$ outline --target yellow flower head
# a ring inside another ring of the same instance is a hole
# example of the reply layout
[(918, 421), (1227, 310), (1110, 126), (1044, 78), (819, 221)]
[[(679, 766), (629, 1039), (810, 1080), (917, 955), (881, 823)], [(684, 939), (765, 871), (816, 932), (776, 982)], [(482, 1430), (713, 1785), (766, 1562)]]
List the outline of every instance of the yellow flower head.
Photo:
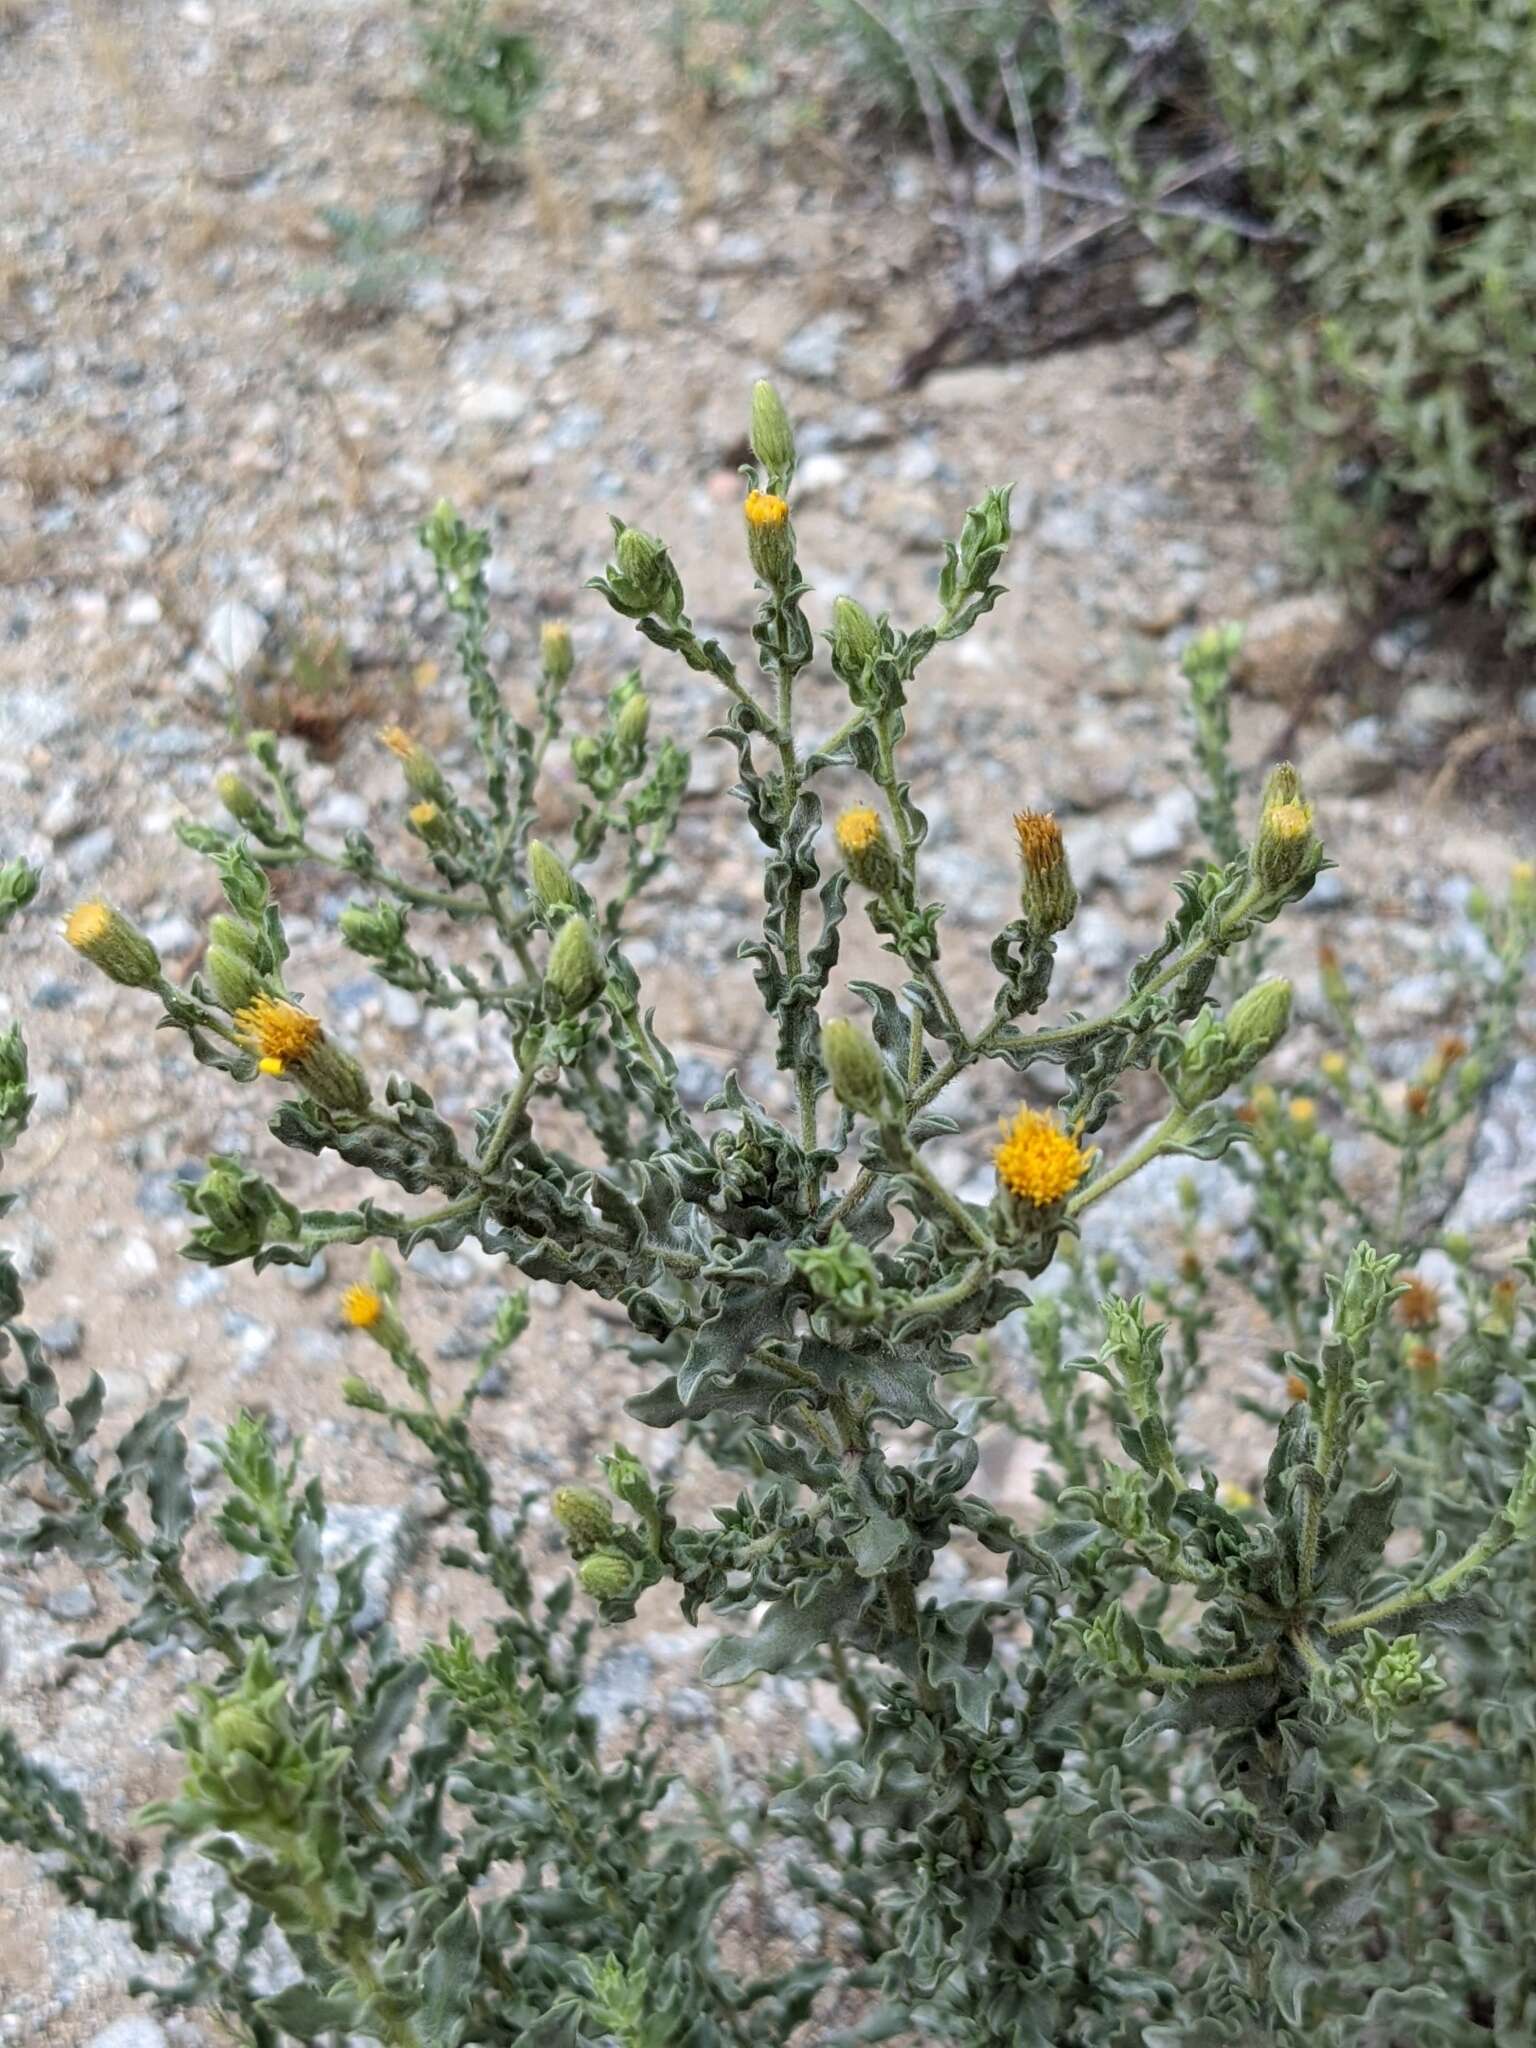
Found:
[(417, 743), (403, 727), (395, 722), (381, 728), (378, 736), (384, 745), (402, 761), (409, 760), (417, 750)]
[(839, 847), (845, 856), (855, 856), (867, 852), (882, 839), (883, 829), (878, 812), (870, 806), (859, 806), (845, 811), (837, 821), (836, 836)]
[(1088, 1169), (1094, 1153), (1079, 1146), (1073, 1137), (1061, 1131), (1050, 1114), (1024, 1107), (1003, 1130), (1003, 1140), (994, 1150), (994, 1161), (1000, 1182), (1013, 1194), (1039, 1208), (1048, 1208), (1069, 1194)]
[(430, 801), (422, 801), (410, 807), (407, 814), (410, 822), (420, 830), (425, 831), (432, 827), (440, 816), (439, 806)]
[(240, 1036), (259, 1056), (262, 1071), (280, 1075), (286, 1066), (302, 1060), (322, 1042), (323, 1034), (320, 1022), (289, 1002), (263, 993), (235, 1015), (234, 1024)]
[(755, 489), (750, 491), (745, 501), (745, 515), (749, 526), (775, 528), (783, 526), (789, 515), (789, 506), (785, 499), (773, 493)]
[(1311, 805), (1300, 802), (1286, 802), (1276, 805), (1265, 813), (1264, 822), (1266, 829), (1277, 839), (1288, 842), (1302, 839), (1311, 829), (1313, 814)]
[(1295, 1125), (1306, 1127), (1315, 1121), (1316, 1107), (1312, 1099), (1305, 1096), (1296, 1096), (1291, 1099), (1288, 1105), (1288, 1115)]
[(1065, 858), (1061, 829), (1052, 813), (1024, 811), (1015, 814), (1013, 821), (1023, 864), (1032, 875), (1041, 876), (1054, 872)]
[(1343, 1079), (1348, 1073), (1349, 1062), (1347, 1056), (1340, 1051), (1333, 1050), (1323, 1054), (1320, 1064), (1322, 1072), (1331, 1080), (1337, 1081)]
[(1220, 1505), (1232, 1512), (1241, 1512), (1255, 1507), (1255, 1496), (1246, 1488), (1235, 1482), (1223, 1481), (1218, 1485), (1217, 1500)]
[(64, 926), (64, 938), (74, 949), (84, 953), (105, 938), (112, 928), (112, 913), (108, 906), (97, 898), (80, 903), (69, 915)]
[(382, 1296), (372, 1288), (361, 1284), (353, 1284), (345, 1290), (341, 1298), (341, 1308), (345, 1320), (354, 1327), (367, 1330), (374, 1327), (383, 1316), (385, 1304)]

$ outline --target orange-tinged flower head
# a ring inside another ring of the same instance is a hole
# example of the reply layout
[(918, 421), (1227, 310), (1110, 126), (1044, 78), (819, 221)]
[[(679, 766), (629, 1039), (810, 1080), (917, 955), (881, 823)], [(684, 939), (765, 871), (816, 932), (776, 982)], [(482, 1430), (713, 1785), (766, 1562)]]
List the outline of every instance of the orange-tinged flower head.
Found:
[(1050, 1114), (1027, 1107), (1017, 1113), (1011, 1124), (1004, 1122), (1002, 1142), (994, 1149), (994, 1161), (1000, 1182), (1011, 1194), (1041, 1209), (1047, 1209), (1071, 1193), (1088, 1169), (1094, 1153), (1079, 1146), (1075, 1138), (1062, 1131)]
[(1048, 874), (1060, 865), (1065, 856), (1062, 832), (1052, 813), (1026, 810), (1015, 814), (1013, 821), (1022, 860), (1029, 872), (1035, 875)]
[(262, 993), (249, 1005), (235, 1014), (234, 1022), (238, 1034), (258, 1055), (262, 1070), (270, 1074), (281, 1074), (288, 1065), (301, 1061), (323, 1041), (323, 1031), (319, 1022), (291, 1002)]
[(1315, 1121), (1316, 1106), (1311, 1098), (1299, 1095), (1292, 1098), (1287, 1105), (1288, 1115), (1294, 1124), (1303, 1128), (1308, 1127)]
[(108, 906), (97, 898), (81, 902), (69, 915), (64, 926), (64, 935), (67, 942), (78, 951), (85, 952), (107, 935), (111, 928), (112, 914)]
[(1287, 1395), (1293, 1403), (1310, 1400), (1310, 1389), (1307, 1382), (1298, 1374), (1292, 1373), (1287, 1376), (1285, 1387)]
[(379, 738), (384, 745), (402, 761), (409, 760), (417, 750), (417, 743), (403, 726), (391, 722), (380, 729)]
[(1405, 1286), (1393, 1305), (1396, 1318), (1404, 1328), (1412, 1330), (1432, 1330), (1439, 1321), (1440, 1299), (1438, 1291), (1418, 1274), (1405, 1275)]

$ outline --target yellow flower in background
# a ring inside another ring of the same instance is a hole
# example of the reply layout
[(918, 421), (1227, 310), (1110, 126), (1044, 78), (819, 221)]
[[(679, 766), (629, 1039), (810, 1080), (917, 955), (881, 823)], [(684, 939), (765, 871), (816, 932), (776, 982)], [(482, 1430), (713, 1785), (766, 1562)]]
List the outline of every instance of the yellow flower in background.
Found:
[(384, 1314), (384, 1299), (376, 1290), (361, 1284), (353, 1284), (342, 1293), (341, 1308), (345, 1320), (354, 1327), (366, 1330), (376, 1326)]
[(1063, 1132), (1048, 1113), (1025, 1107), (1003, 1129), (1003, 1140), (994, 1150), (994, 1161), (1000, 1182), (1015, 1196), (1041, 1209), (1048, 1208), (1071, 1192), (1088, 1169), (1094, 1153), (1079, 1146), (1073, 1137)]

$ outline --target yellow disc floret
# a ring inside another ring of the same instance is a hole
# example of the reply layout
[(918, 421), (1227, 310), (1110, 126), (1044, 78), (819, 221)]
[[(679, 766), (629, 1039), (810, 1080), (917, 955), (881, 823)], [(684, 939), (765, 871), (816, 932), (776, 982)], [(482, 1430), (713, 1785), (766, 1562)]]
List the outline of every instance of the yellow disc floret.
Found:
[(1054, 872), (1064, 860), (1064, 845), (1061, 830), (1053, 814), (1026, 810), (1016, 813), (1013, 820), (1021, 858), (1026, 869), (1034, 876), (1042, 876)]
[(745, 499), (745, 516), (750, 525), (760, 527), (779, 527), (785, 523), (789, 515), (789, 506), (784, 497), (754, 488)]
[(858, 806), (845, 811), (839, 818), (836, 825), (836, 836), (838, 844), (845, 856), (855, 856), (868, 851), (878, 843), (882, 836), (882, 826), (878, 812), (870, 806)]
[(112, 913), (106, 904), (96, 898), (81, 903), (69, 914), (64, 927), (64, 936), (67, 942), (79, 952), (86, 953), (108, 935), (112, 925)]
[(403, 727), (395, 722), (380, 728), (379, 737), (383, 744), (401, 760), (408, 760), (417, 750), (417, 743)]
[(250, 1005), (236, 1013), (234, 1021), (237, 1032), (258, 1055), (263, 1071), (280, 1074), (287, 1065), (301, 1061), (319, 1045), (323, 1037), (322, 1027), (316, 1019), (286, 1000), (261, 993)]
[(371, 1329), (379, 1322), (384, 1312), (384, 1299), (376, 1290), (361, 1284), (353, 1284), (345, 1290), (341, 1298), (342, 1315), (349, 1324), (360, 1329)]
[(1267, 830), (1282, 841), (1294, 841), (1303, 837), (1310, 831), (1313, 814), (1311, 805), (1299, 802), (1287, 802), (1276, 805), (1265, 814), (1264, 823)]
[(1011, 1124), (1003, 1124), (1003, 1139), (993, 1153), (999, 1179), (1009, 1192), (1039, 1208), (1047, 1209), (1070, 1193), (1088, 1170), (1093, 1154), (1078, 1145), (1075, 1138), (1062, 1131), (1050, 1114), (1026, 1107), (1018, 1112)]

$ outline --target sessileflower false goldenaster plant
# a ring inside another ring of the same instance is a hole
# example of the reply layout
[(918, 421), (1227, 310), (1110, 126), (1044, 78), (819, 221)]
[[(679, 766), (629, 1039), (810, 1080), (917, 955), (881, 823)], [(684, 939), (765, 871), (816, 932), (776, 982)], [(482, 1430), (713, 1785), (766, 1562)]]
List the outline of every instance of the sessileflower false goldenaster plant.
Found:
[[(196, 1511), (173, 1403), (98, 1454), (99, 1382), (65, 1402), (5, 1275), (0, 1315), (22, 1371), (0, 1381), (4, 1466), (42, 1500), (18, 1540), (116, 1569), (142, 1604), (124, 1638), (194, 1650), (204, 1677), (176, 1728), (184, 1781), (139, 1826), (218, 1865), (213, 1934), (179, 1920), (161, 1876), (92, 1827), (75, 1797), (13, 1746), (0, 1750), (0, 1836), (47, 1854), (65, 1895), (118, 1918), (183, 1973), (153, 1996), (217, 2009), (253, 2044), (363, 2036), (400, 2048), (948, 2041), (974, 2048), (1212, 2048), (1235, 2041), (1518, 2041), (1531, 2017), (1536, 1856), (1527, 1826), (1536, 1672), (1521, 1651), (1499, 1755), (1478, 1716), (1499, 1640), (1491, 1568), (1536, 1528), (1534, 1252), (1496, 1281), (1462, 1248), (1468, 1320), (1430, 1381), (1399, 1340), (1424, 1345), (1440, 1306), (1399, 1269), (1434, 1239), (1407, 1212), (1477, 1100), (1448, 1057), (1417, 1110), (1407, 1191), (1372, 1241), (1311, 1101), (1253, 1082), (1291, 1020), (1290, 985), (1259, 971), (1264, 932), (1325, 865), (1301, 778), (1276, 767), (1245, 836), (1224, 742), (1231, 636), (1201, 639), (1188, 655), (1211, 858), (1181, 878), (1172, 915), (1100, 1014), (1049, 1012), (1057, 941), (1078, 910), (1065, 838), (1047, 809), (1018, 811), (1019, 913), (993, 939), (984, 1009), (951, 986), (942, 907), (924, 887), (925, 818), (900, 763), (923, 665), (993, 610), (1009, 533), (1009, 492), (989, 491), (943, 556), (932, 616), (908, 626), (838, 598), (825, 637), (844, 712), (813, 737), (799, 686), (818, 656), (793, 529), (794, 434), (775, 393), (756, 387), (743, 526), (758, 593), (751, 669), (696, 630), (667, 544), (620, 520), (598, 593), (650, 643), (712, 680), (764, 869), (761, 928), (741, 945), (776, 1033), (777, 1088), (754, 1100), (736, 1073), (695, 1113), (625, 943), (630, 905), (664, 867), (688, 768), (632, 674), (568, 751), (581, 801), (559, 845), (539, 836), (541, 768), (565, 721), (572, 638), (548, 628), (529, 722), (510, 711), (487, 657), (486, 541), (441, 506), (423, 530), (458, 637), (479, 772), (473, 789), (396, 728), (410, 859), (389, 866), (366, 834), (319, 846), (272, 740), (250, 742), (264, 784), (220, 782), (237, 833), (187, 826), (225, 889), (202, 972), (173, 985), (143, 934), (105, 903), (77, 907), (64, 936), (114, 982), (155, 996), (219, 1085), (260, 1090), (279, 1145), (341, 1159), (361, 1181), (356, 1207), (306, 1211), (263, 1174), (223, 1157), (188, 1195), (194, 1260), (307, 1265), (324, 1246), (360, 1249), (341, 1313), (391, 1377), (348, 1376), (341, 1398), (417, 1444), (459, 1528), (440, 1564), (479, 1575), (501, 1603), (495, 1630), (407, 1646), (360, 1630), (360, 1565), (319, 1600), (323, 1499), (247, 1417), (224, 1440), (218, 1532), (248, 1563), (215, 1586), (186, 1557)], [(589, 1620), (573, 1621), (570, 1580), (541, 1597), (473, 1419), (483, 1373), (526, 1325), (525, 1296), (510, 1291), (477, 1370), (454, 1398), (415, 1344), (393, 1254), (474, 1240), (516, 1272), (617, 1302), (648, 1380), (627, 1407), (735, 1495), (701, 1522), (633, 1449), (566, 1477), (548, 1507), (603, 1624), (674, 1601), (709, 1633), (701, 1673), (712, 1687), (822, 1685), (845, 1711), (811, 1758), (788, 1723), (777, 1782), (676, 1816), (654, 1751), (605, 1758), (581, 1700)], [(1249, 1238), (1226, 1261), (1272, 1323), (1268, 1469), (1211, 1470), (1187, 1427), (1219, 1312), (1193, 1226), (1169, 1277), (1132, 1296), (1093, 1248), (1093, 1207), (1158, 1157), (1233, 1157), (1254, 1189)], [(357, 879), (341, 940), (431, 1007), (471, 1006), (506, 1050), (506, 1082), (466, 1128), (449, 1122), (417, 1078), (369, 1074), (293, 987), (270, 870), (316, 860)], [(951, 1084), (992, 1064), (1009, 1078), (990, 1201), (967, 1200), (934, 1162)], [(1525, 881), (1487, 921), (1497, 970), (1474, 1000), (1485, 1081), (1509, 1046), (1536, 894)], [(1038, 1510), (1016, 1521), (977, 1486), (981, 1432), (995, 1426), (1039, 1441)], [(738, 1903), (769, 1871), (817, 1910), (791, 1956)], [(1385, 1132), (1392, 1116), (1356, 1035), (1330, 1079)], [(885, 980), (838, 977), (847, 920), (866, 920), (893, 965)], [(1163, 1110), (1138, 1134), (1115, 1112), (1128, 1070), (1155, 1074)], [(0, 1134), (25, 1121), (25, 1055), (4, 1040)], [(478, 965), (438, 957), (422, 928), (439, 919), (480, 937)], [(831, 775), (862, 785), (828, 830), (820, 791)], [(591, 1134), (579, 1150), (551, 1136), (556, 1106)], [(288, 1981), (275, 1991), (254, 1964), (276, 1942)], [(1011, 1384), (1003, 1361), (1022, 1344), (1033, 1376)], [(7, 910), (37, 884), (6, 869)]]

